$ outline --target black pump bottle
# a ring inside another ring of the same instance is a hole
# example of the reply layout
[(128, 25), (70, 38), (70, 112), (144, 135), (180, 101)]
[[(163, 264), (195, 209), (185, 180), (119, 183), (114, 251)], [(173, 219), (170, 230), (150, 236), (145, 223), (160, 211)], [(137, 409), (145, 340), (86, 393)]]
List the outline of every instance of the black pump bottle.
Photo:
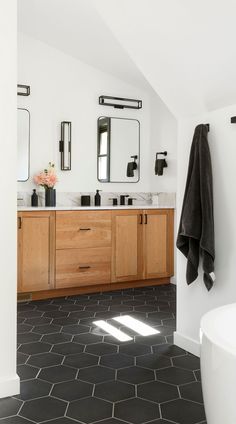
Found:
[(100, 206), (101, 204), (101, 194), (100, 196), (99, 191), (102, 191), (100, 190), (96, 190), (96, 194), (94, 198), (94, 202), (95, 206)]

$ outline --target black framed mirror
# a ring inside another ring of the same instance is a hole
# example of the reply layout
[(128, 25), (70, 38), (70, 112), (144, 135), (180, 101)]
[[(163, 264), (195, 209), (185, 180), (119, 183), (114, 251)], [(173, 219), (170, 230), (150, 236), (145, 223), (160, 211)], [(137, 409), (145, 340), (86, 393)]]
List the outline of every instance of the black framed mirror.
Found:
[(119, 118), (102, 116), (98, 118), (97, 137), (97, 177), (99, 182), (106, 183), (122, 183), (137, 183), (140, 178), (140, 123), (137, 119)]

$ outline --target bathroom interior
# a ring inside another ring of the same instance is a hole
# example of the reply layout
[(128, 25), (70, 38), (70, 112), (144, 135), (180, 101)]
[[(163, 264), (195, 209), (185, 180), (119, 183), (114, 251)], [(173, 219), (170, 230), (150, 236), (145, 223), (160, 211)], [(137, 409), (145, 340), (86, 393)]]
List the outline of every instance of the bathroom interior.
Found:
[(145, 424), (236, 424), (235, 387), (236, 372), (236, 286), (235, 282), (236, 232), (235, 214), (236, 200), (234, 193), (236, 141), (236, 60), (234, 49), (236, 4), (231, 0), (222, 2), (178, 0), (39, 0), (2, 0), (0, 4), (1, 95), (0, 102), (2, 225), (0, 320), (1, 347), (0, 354), (0, 424)]

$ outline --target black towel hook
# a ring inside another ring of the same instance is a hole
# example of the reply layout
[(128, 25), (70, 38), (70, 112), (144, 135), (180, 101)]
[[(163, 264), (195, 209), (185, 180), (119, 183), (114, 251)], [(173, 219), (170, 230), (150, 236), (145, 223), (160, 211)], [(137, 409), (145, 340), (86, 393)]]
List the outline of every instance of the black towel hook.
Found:
[(158, 155), (162, 155), (167, 156), (167, 151), (162, 151), (164, 152), (157, 152), (156, 155), (156, 159), (158, 159)]

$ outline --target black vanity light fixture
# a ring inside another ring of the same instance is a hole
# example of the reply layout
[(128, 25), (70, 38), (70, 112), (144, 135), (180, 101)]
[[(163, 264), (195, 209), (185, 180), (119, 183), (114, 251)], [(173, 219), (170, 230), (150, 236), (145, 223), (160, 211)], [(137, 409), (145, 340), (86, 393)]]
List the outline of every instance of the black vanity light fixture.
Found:
[(167, 163), (165, 158), (158, 159), (158, 155), (162, 155), (166, 157), (167, 155), (167, 151), (161, 151), (163, 152), (158, 152), (156, 153), (155, 168), (155, 175), (161, 176), (162, 174), (163, 176), (163, 169), (167, 167), (168, 167)]
[(62, 122), (61, 123), (61, 139), (59, 142), (59, 149), (61, 156), (61, 170), (67, 171), (71, 170), (71, 122), (69, 121), (64, 121)]
[(30, 87), (29, 85), (17, 84), (17, 95), (24, 96), (29, 96), (30, 94)]
[(142, 107), (142, 100), (131, 99), (127, 98), (114, 97), (110, 96), (105, 96), (103, 95), (99, 97), (99, 104), (103, 106), (109, 106), (120, 109), (128, 108), (131, 109), (141, 109)]
[(231, 117), (231, 123), (234, 124), (236, 123), (236, 116), (232, 116), (234, 117)]

